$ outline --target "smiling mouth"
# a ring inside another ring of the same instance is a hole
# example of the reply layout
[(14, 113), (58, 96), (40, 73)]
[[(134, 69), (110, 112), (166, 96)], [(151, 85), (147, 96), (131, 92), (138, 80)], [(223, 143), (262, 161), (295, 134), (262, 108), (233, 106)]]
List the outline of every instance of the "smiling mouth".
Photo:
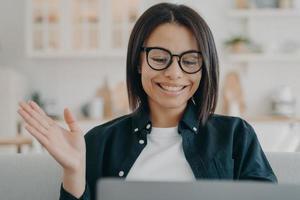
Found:
[(156, 84), (162, 89), (168, 92), (179, 92), (186, 88), (188, 86), (171, 86), (158, 83)]

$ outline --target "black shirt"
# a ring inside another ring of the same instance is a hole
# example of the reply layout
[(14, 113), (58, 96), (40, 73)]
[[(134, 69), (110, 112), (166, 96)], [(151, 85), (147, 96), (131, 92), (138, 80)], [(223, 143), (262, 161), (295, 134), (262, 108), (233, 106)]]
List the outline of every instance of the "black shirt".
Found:
[[(277, 182), (277, 179), (260, 145), (254, 130), (248, 123), (240, 118), (235, 117), (223, 116), (214, 114), (210, 116), (205, 125), (201, 125), (198, 119), (195, 105), (189, 102), (182, 118), (178, 125), (178, 132), (182, 137), (182, 142), (184, 154), (191, 168), (196, 179), (217, 179), (240, 180), (251, 180), (273, 182)], [(89, 200), (95, 200), (95, 195), (96, 183), (99, 178), (106, 177), (116, 177), (125, 178), (131, 168), (143, 149), (147, 144), (147, 134), (151, 134), (151, 127), (152, 127), (147, 108), (141, 107), (136, 112), (126, 115), (94, 128), (85, 135), (86, 147), (86, 178), (87, 184), (84, 193), (80, 199)], [(60, 200), (77, 200), (61, 187)]]

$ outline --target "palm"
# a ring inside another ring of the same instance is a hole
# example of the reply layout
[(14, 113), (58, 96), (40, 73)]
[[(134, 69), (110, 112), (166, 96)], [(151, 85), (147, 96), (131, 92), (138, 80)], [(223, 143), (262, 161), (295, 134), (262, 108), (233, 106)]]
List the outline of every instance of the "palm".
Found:
[(52, 128), (51, 133), (51, 137), (49, 137), (49, 143), (48, 148), (46, 147), (48, 151), (60, 164), (62, 166), (65, 168), (71, 169), (75, 169), (79, 164), (84, 162), (85, 148), (84, 138), (83, 137), (81, 132), (72, 132), (57, 125)]
[(81, 166), (85, 164), (85, 143), (83, 135), (75, 120), (73, 116), (69, 110), (65, 109), (64, 114), (65, 121), (68, 125), (70, 130), (65, 129), (60, 126), (56, 123), (49, 117), (45, 113), (42, 109), (38, 107), (35, 103), (31, 102), (30, 104), (20, 103), (20, 107), (19, 113), (23, 118), (27, 124), (26, 128), (47, 150), (61, 166), (65, 169), (72, 170), (76, 170)]

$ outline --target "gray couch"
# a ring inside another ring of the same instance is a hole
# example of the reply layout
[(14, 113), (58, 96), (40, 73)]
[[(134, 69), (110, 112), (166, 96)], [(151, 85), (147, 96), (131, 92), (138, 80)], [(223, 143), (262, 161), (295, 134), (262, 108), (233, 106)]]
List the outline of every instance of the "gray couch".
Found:
[[(59, 198), (59, 192), (61, 181), (61, 169), (55, 161), (47, 154), (27, 154), (21, 155), (11, 154), (1, 155), (0, 153), (0, 199), (7, 200), (54, 200)], [(280, 183), (295, 183), (300, 184), (300, 153), (267, 153), (267, 156), (278, 178)]]
[(61, 168), (51, 156), (45, 153), (39, 154), (10, 154), (0, 155), (0, 199), (7, 200), (59, 200), (59, 192), (61, 181)]

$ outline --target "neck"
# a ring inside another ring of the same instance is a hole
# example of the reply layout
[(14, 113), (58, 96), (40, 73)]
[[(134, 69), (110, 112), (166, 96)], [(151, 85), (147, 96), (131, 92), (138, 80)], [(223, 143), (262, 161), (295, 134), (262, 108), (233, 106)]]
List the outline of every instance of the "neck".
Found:
[(173, 127), (177, 126), (184, 112), (186, 105), (186, 104), (178, 108), (163, 108), (158, 106), (154, 106), (150, 104), (150, 116), (152, 123), (153, 127), (160, 127), (162, 128)]

